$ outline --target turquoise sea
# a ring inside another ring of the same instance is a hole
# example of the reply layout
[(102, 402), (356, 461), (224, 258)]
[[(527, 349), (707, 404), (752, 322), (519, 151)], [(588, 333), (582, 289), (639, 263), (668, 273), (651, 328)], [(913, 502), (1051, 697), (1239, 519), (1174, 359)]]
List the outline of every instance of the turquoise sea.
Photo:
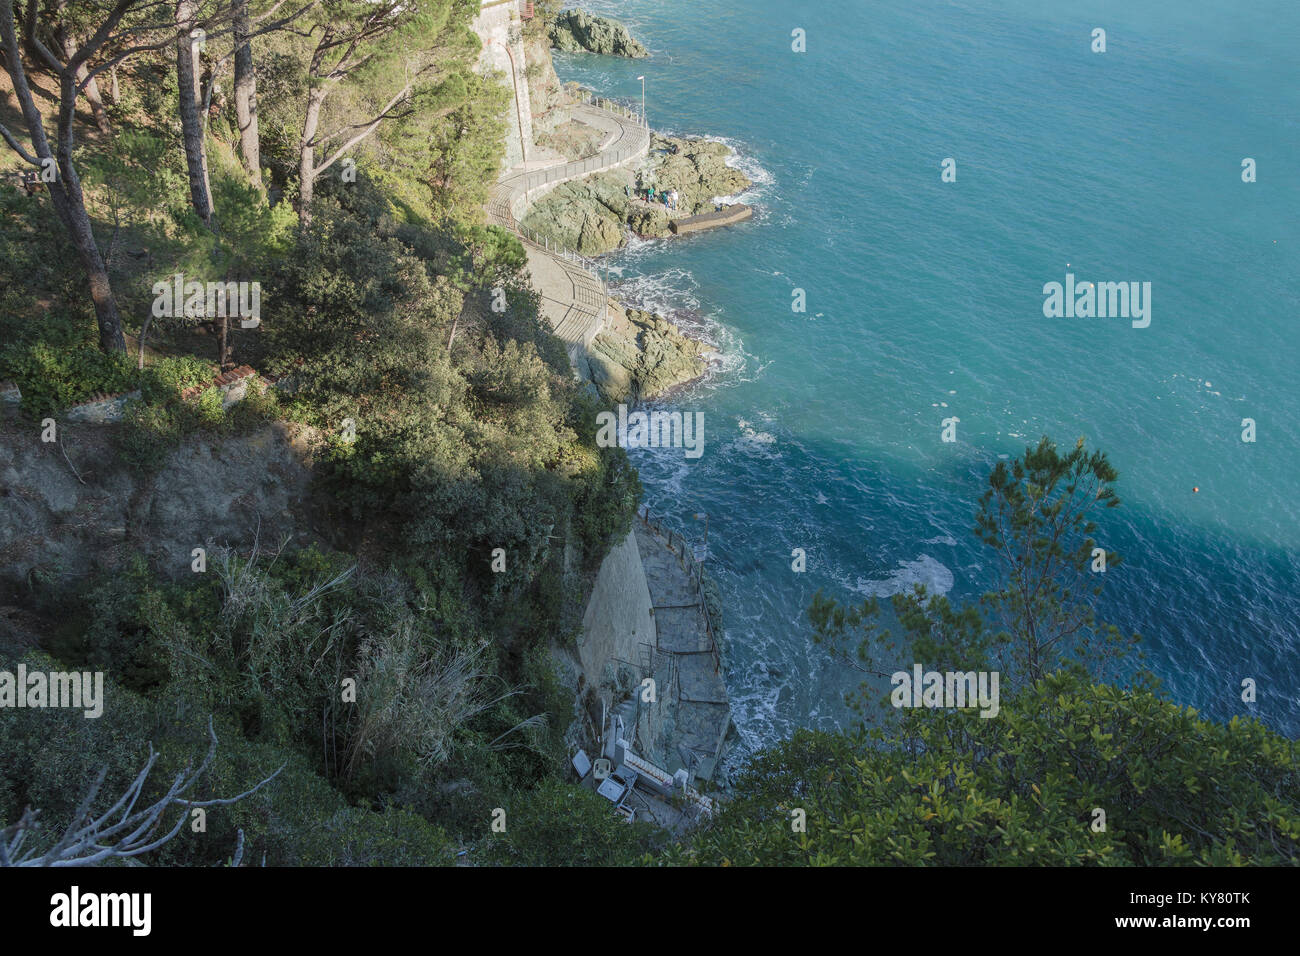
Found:
[[(712, 134), (734, 145), (757, 185), (754, 221), (684, 241), (638, 242), (609, 258), (622, 296), (701, 324), (723, 355), (711, 377), (672, 399), (673, 406), (705, 412), (705, 455), (690, 461), (674, 450), (635, 451), (652, 511), (683, 532), (702, 537), (697, 511), (709, 514), (708, 563), (726, 599), (728, 684), (746, 750), (800, 726), (830, 727), (847, 719), (839, 694), (853, 682), (811, 642), (803, 610), (817, 587), (843, 598), (892, 593), (918, 580), (959, 600), (983, 592), (991, 569), (970, 529), (990, 466), (1046, 433), (1065, 446), (1084, 435), (1118, 466), (1123, 507), (1105, 517), (1101, 538), (1126, 559), (1109, 580), (1103, 616), (1143, 635), (1147, 661), (1174, 699), (1221, 720), (1245, 712), (1292, 736), (1300, 734), (1300, 302), (1300, 5), (1293, 0), (1148, 2), (911, 0), (749, 0), (594, 0), (586, 8), (623, 19), (655, 53), (647, 62), (557, 54), (559, 76), (636, 102), (644, 74), (651, 125), (680, 134)], [(1139, 330), (1123, 319), (1044, 318), (1042, 286), (1076, 280), (1151, 282), (1151, 326)], [(940, 442), (941, 420), (958, 417), (958, 443)], [(791, 549), (806, 548), (808, 572), (791, 572)], [(1258, 702), (1241, 702), (1242, 679), (1257, 681)], [(941, 183), (941, 161), (956, 159), (957, 182)], [(1243, 417), (1257, 421), (1257, 442), (1241, 442)], [(1091, 52), (1093, 28), (1107, 30), (1107, 52)], [(807, 313), (791, 313), (793, 289), (806, 290)], [(1258, 181), (1242, 183), (1244, 157), (1256, 160)], [(791, 52), (794, 29), (806, 31), (807, 52)]]

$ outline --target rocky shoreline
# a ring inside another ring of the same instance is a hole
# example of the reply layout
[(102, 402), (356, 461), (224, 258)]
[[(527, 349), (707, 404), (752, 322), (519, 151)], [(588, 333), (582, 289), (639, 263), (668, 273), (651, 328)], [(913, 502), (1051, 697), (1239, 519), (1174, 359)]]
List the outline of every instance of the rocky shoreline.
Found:
[(633, 38), (628, 30), (622, 23), (609, 18), (591, 15), (579, 9), (568, 9), (559, 13), (550, 28), (548, 35), (553, 48), (566, 52), (585, 52), (629, 58), (644, 58), (650, 56), (650, 51)]
[[(717, 196), (740, 194), (754, 184), (742, 171), (728, 164), (735, 152), (724, 143), (702, 138), (684, 138), (653, 134), (650, 153), (639, 169), (606, 172), (560, 185), (533, 205), (522, 222), (528, 230), (592, 258), (624, 247), (632, 234), (644, 238), (672, 238), (672, 222), (715, 209)], [(711, 347), (684, 332), (667, 317), (611, 302), (611, 326), (597, 336), (588, 359), (590, 378), (602, 395), (613, 401), (649, 399), (704, 376)], [(676, 192), (675, 209), (641, 198), (652, 184), (658, 195), (670, 189)]]
[[(560, 185), (533, 203), (520, 223), (530, 232), (588, 257), (598, 257), (626, 246), (631, 237), (673, 238), (672, 222), (715, 210), (717, 197), (738, 195), (754, 185), (744, 173), (730, 164), (735, 152), (724, 143), (700, 137), (677, 137), (652, 133), (649, 154), (638, 167), (608, 171)], [(616, 402), (658, 398), (707, 374), (714, 348), (663, 316), (609, 299), (609, 325), (597, 335), (586, 356), (586, 376), (603, 397)], [(528, 74), (528, 85), (536, 124), (537, 144), (572, 162), (595, 153), (600, 146), (600, 132), (570, 117), (566, 106), (580, 100), (578, 84), (559, 82), (546, 48), (627, 57), (649, 56), (649, 52), (620, 22), (570, 8), (561, 12), (529, 54), (546, 66)], [(659, 197), (674, 190), (675, 206), (669, 210)], [(647, 202), (647, 191), (654, 186), (657, 201)]]
[[(645, 238), (671, 237), (670, 221), (714, 210), (717, 197), (740, 194), (754, 185), (740, 169), (728, 164), (735, 152), (725, 144), (711, 139), (674, 137), (653, 133), (649, 157), (637, 170), (615, 170), (561, 185), (532, 205), (522, 224), (528, 229), (587, 256), (598, 256), (626, 246), (630, 233)], [(652, 186), (658, 196), (669, 190), (676, 192), (677, 204), (671, 211), (661, 201), (649, 202), (643, 197)]]
[(661, 397), (671, 390), (702, 377), (708, 369), (708, 358), (714, 352), (710, 346), (686, 334), (670, 320), (656, 313), (624, 307), (610, 300), (611, 321), (608, 328), (597, 335), (587, 357), (589, 378), (603, 397), (614, 402), (634, 401)]

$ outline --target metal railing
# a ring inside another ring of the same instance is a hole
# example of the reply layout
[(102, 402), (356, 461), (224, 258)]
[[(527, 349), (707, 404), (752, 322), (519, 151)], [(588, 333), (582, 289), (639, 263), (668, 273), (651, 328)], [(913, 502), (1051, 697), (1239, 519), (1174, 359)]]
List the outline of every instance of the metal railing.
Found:
[(521, 190), (526, 205), (531, 192), (553, 183), (582, 178), (590, 173), (614, 167), (648, 152), (650, 138), (644, 117), (636, 111), (613, 100), (582, 90), (577, 97), (581, 104), (638, 123), (633, 129), (619, 122), (619, 138), (612, 147), (576, 163), (568, 163), (516, 175), (500, 185), (509, 191), (507, 196), (494, 198), (490, 204), (498, 218), (505, 222), (524, 240), (553, 255), (576, 265), (588, 274), (600, 291), (580, 289), (575, 281), (574, 302), (582, 312), (600, 317), (600, 329), (604, 328), (608, 320), (605, 302), (608, 296), (608, 288), (595, 261), (551, 238), (529, 229), (516, 219), (513, 208), (516, 196)]
[(524, 239), (552, 254), (563, 258), (580, 266), (595, 275), (599, 270), (595, 261), (569, 248), (550, 238), (525, 227), (521, 223), (515, 222), (515, 231)]
[(596, 96), (592, 90), (580, 89), (577, 96), (581, 102), (621, 115), (629, 119), (638, 121), (642, 127), (646, 127), (645, 116), (640, 111), (605, 97)]
[(600, 97), (588, 90), (580, 90), (577, 95), (578, 103), (635, 122), (637, 126), (630, 128), (620, 123), (620, 140), (611, 149), (602, 151), (581, 161), (566, 163), (557, 166), (522, 174), (526, 193), (557, 180), (581, 177), (595, 171), (619, 164), (629, 159), (648, 152), (650, 137), (644, 116), (638, 111), (606, 97)]

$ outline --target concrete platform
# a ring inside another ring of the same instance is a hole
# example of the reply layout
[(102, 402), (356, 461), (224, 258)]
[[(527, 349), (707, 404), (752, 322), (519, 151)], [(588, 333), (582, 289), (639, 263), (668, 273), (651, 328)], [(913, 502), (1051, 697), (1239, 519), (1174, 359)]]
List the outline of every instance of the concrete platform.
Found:
[(674, 234), (681, 235), (734, 224), (752, 218), (753, 208), (741, 202), (714, 211), (671, 221), (669, 227)]

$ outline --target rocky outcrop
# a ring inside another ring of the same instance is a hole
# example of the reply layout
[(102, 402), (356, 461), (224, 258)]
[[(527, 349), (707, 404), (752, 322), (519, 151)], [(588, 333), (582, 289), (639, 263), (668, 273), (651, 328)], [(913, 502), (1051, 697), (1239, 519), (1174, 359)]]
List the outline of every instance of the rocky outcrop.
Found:
[(614, 318), (610, 329), (597, 335), (587, 359), (592, 380), (602, 394), (611, 401), (654, 398), (672, 388), (700, 377), (706, 369), (707, 346), (685, 335), (667, 319), (653, 313), (630, 309)]
[(535, 135), (549, 131), (565, 119), (566, 111), (559, 108), (568, 102), (569, 98), (554, 69), (549, 50), (549, 40), (544, 37), (525, 37), (524, 45), (526, 67), (523, 72), (527, 90)]
[(633, 58), (644, 58), (650, 55), (648, 49), (633, 38), (627, 28), (618, 21), (603, 17), (594, 17), (581, 10), (572, 9), (561, 12), (551, 26), (549, 34), (553, 47), (565, 52), (584, 52)]
[(679, 194), (678, 213), (692, 215), (712, 209), (716, 197), (737, 195), (754, 185), (744, 173), (726, 162), (734, 153), (726, 144), (712, 140), (671, 137), (656, 134), (652, 136), (647, 172), (641, 177), (644, 185), (654, 185), (657, 191), (676, 189)]
[(667, 210), (661, 206), (645, 204), (633, 208), (628, 217), (628, 224), (632, 231), (643, 238), (658, 238), (670, 235), (670, 216)]
[(605, 131), (576, 120), (570, 120), (557, 125), (552, 129), (538, 135), (536, 139), (537, 145), (554, 151), (564, 157), (566, 161), (578, 161), (594, 155), (598, 152), (601, 144), (607, 135)]
[[(671, 236), (670, 220), (713, 210), (715, 197), (738, 194), (753, 185), (746, 175), (726, 162), (734, 153), (728, 146), (714, 140), (653, 136), (650, 155), (631, 183), (626, 172), (610, 172), (563, 184), (534, 203), (524, 221), (526, 228), (590, 257), (609, 252), (625, 244), (628, 230), (642, 237), (655, 238)], [(658, 191), (676, 189), (679, 195), (678, 207), (671, 214), (659, 203), (651, 204), (638, 200), (642, 190), (653, 183)]]
[(535, 203), (523, 220), (524, 227), (588, 256), (599, 255), (617, 248), (626, 242), (624, 226), (630, 201), (625, 192), (627, 181), (625, 173), (611, 172), (560, 185)]

